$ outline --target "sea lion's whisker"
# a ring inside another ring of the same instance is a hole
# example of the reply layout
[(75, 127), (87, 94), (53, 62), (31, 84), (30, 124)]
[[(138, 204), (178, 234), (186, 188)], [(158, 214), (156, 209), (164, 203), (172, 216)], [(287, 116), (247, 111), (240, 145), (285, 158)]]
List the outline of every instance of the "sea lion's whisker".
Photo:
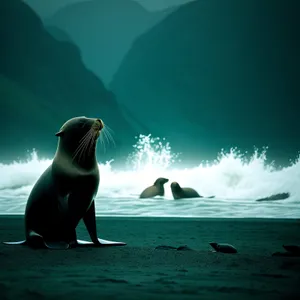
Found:
[(75, 151), (76, 152), (82, 145), (87, 139), (91, 130), (89, 130), (80, 140), (78, 144), (78, 146)]
[(101, 145), (102, 145), (104, 149), (104, 154), (106, 151), (105, 142), (103, 138), (103, 135), (100, 135), (100, 139)]
[(92, 140), (93, 136), (93, 131), (89, 131), (91, 132), (89, 133), (87, 141), (84, 143), (84, 147), (82, 149), (79, 159), (80, 162), (82, 156), (83, 159), (85, 159), (87, 150), (88, 150), (89, 145), (91, 140)]
[(97, 133), (95, 132), (93, 132), (89, 145), (87, 150), (87, 154), (90, 155), (95, 143)]
[(76, 157), (80, 152), (84, 146), (85, 142), (86, 143), (88, 139), (88, 132), (84, 137), (84, 138), (80, 144), (79, 142), (79, 144), (75, 151), (74, 152), (73, 157), (73, 161)]
[(114, 139), (112, 135), (108, 130), (107, 132), (106, 132), (110, 140), (114, 145), (115, 147), (116, 144)]
[(85, 146), (88, 141), (88, 137), (84, 142), (81, 143), (81, 145), (74, 156), (73, 160), (74, 158), (74, 161), (77, 155), (78, 157), (78, 161), (79, 163), (82, 153), (82, 152)]
[(115, 142), (113, 137), (110, 131), (108, 130), (110, 129), (105, 127), (103, 131), (104, 136), (105, 135), (109, 145), (109, 142), (112, 142), (114, 145), (115, 147)]
[(83, 137), (79, 140), (79, 144), (85, 139), (92, 130), (92, 128), (90, 128)]
[(103, 135), (104, 135), (107, 141), (108, 146), (111, 141), (114, 145), (115, 147), (115, 142), (113, 136), (111, 135), (115, 133), (114, 132), (107, 124), (103, 122), (103, 127), (102, 132), (103, 130)]
[(109, 141), (107, 135), (105, 131), (103, 131), (103, 141), (105, 142), (106, 140), (107, 144), (108, 145), (109, 145)]
[(105, 135), (103, 132), (102, 139), (104, 151), (105, 154), (106, 151), (106, 144)]
[(81, 151), (79, 159), (79, 163), (81, 161), (81, 157), (84, 161), (86, 158), (86, 154), (89, 147), (90, 142), (92, 138), (92, 132), (89, 136), (89, 139), (85, 142), (84, 146)]
[(81, 152), (87, 142), (89, 141), (90, 135), (92, 132), (93, 131), (89, 130), (80, 141), (79, 145), (75, 151), (74, 150), (73, 160), (75, 159), (77, 155)]
[(107, 129), (106, 128), (105, 133), (108, 137), (111, 142), (115, 145), (115, 141), (113, 137), (113, 135), (114, 133), (109, 131), (109, 129)]
[(103, 123), (104, 124), (104, 128), (108, 129), (106, 130), (109, 131), (112, 133), (114, 133), (113, 129), (111, 129), (108, 125)]

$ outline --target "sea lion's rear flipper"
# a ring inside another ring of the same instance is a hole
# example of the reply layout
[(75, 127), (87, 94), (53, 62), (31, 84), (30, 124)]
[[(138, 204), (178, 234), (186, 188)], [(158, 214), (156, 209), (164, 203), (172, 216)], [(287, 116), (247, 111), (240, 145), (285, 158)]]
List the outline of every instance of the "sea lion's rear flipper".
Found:
[(43, 237), (34, 231), (30, 230), (28, 234), (27, 240), (20, 241), (14, 242), (3, 242), (4, 244), (11, 245), (29, 245), (33, 247), (40, 247), (44, 244)]
[(27, 243), (30, 247), (35, 248), (48, 248), (46, 244), (45, 243), (43, 236), (32, 230), (29, 230), (27, 238)]
[(24, 241), (9, 242), (3, 242), (3, 244), (10, 245), (26, 245), (27, 244), (26, 240), (22, 240)]
[(42, 235), (39, 234), (32, 230), (30, 230), (27, 238), (29, 246), (30, 246), (33, 248), (45, 248), (53, 250), (62, 250), (70, 248), (70, 247), (69, 243), (61, 241), (45, 241), (45, 240)]

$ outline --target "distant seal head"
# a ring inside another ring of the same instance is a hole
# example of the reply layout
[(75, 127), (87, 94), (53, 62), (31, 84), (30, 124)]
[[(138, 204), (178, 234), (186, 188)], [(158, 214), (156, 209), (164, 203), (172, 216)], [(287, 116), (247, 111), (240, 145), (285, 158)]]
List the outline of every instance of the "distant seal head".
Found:
[(156, 196), (164, 196), (165, 191), (164, 190), (164, 184), (170, 180), (161, 177), (157, 179), (156, 180), (152, 186), (148, 187), (141, 193), (140, 198), (152, 198)]
[[(102, 240), (97, 237), (95, 210), (95, 204), (94, 199), (98, 190), (100, 176), (96, 156), (96, 144), (104, 125), (103, 120), (95, 118), (77, 117), (67, 121), (56, 134), (59, 138), (57, 150), (53, 162), (40, 177), (35, 184), (29, 196), (26, 207), (25, 214), (25, 232), (26, 240), (18, 242), (6, 242), (6, 244), (27, 244), (34, 248), (44, 247), (52, 249), (67, 249), (82, 244), (88, 244), (96, 246), (115, 245), (125, 245), (125, 243)], [(82, 219), (89, 233), (92, 242), (88, 242), (77, 240), (76, 231), (76, 227), (81, 219)]]
[(174, 199), (191, 198), (198, 198), (202, 197), (197, 192), (197, 191), (191, 188), (186, 187), (184, 188), (180, 187), (180, 185), (176, 182), (172, 182), (171, 184), (171, 188), (172, 194)]

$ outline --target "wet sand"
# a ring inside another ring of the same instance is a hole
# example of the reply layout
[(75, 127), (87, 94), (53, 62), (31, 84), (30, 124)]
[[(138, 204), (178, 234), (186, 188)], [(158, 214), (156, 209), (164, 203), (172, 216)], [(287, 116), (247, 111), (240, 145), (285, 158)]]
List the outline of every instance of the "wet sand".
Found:
[[(190, 219), (168, 218), (133, 218), (97, 217), (98, 236), (105, 239), (127, 242), (127, 246), (120, 247), (100, 248), (83, 247), (69, 250), (34, 250), (24, 246), (10, 246), (0, 243), (0, 299), (85, 299), (166, 299), (273, 299), (300, 299), (300, 257), (272, 257), (272, 252), (283, 251), (282, 244), (300, 244), (300, 220), (252, 219)], [(0, 216), (0, 241), (15, 241), (24, 239), (23, 216)], [(237, 248), (238, 254), (213, 253), (208, 243), (213, 241), (230, 243)], [(161, 245), (177, 247), (186, 245), (193, 250), (183, 251), (154, 249)], [(89, 239), (88, 234), (81, 223), (77, 231), (79, 239)]]

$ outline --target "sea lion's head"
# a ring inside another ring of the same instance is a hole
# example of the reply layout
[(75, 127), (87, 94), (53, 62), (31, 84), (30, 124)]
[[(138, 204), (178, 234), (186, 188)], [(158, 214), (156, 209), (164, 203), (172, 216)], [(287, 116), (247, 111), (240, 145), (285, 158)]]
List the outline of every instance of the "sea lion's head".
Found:
[(64, 152), (71, 156), (74, 161), (85, 161), (90, 158), (95, 156), (95, 151), (97, 140), (100, 135), (101, 130), (104, 128), (104, 124), (102, 120), (97, 118), (76, 117), (71, 119), (64, 123), (60, 130), (55, 135), (59, 137), (59, 150)]
[(213, 242), (211, 242), (209, 243), (212, 248), (217, 252), (219, 252), (220, 248), (218, 244), (219, 243)]
[(171, 185), (172, 192), (173, 191), (177, 192), (175, 191), (180, 191), (181, 189), (180, 185), (176, 182), (172, 182)]
[(160, 177), (161, 178), (156, 179), (156, 181), (154, 183), (155, 186), (162, 186), (169, 181), (168, 179)]

